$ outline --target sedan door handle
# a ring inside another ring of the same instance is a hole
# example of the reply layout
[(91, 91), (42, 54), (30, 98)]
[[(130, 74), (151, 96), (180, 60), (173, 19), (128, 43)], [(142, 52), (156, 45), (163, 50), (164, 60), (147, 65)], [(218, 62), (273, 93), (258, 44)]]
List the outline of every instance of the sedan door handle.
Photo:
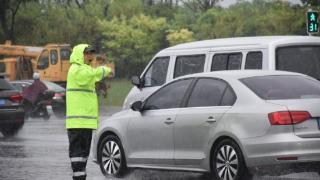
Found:
[(164, 121), (166, 122), (164, 123), (169, 125), (175, 122), (172, 121)]
[(174, 121), (172, 121), (170, 117), (166, 119), (165, 123), (169, 125), (170, 124), (174, 123)]
[(216, 122), (215, 118), (213, 116), (209, 116), (207, 121), (206, 122), (211, 124), (212, 123)]

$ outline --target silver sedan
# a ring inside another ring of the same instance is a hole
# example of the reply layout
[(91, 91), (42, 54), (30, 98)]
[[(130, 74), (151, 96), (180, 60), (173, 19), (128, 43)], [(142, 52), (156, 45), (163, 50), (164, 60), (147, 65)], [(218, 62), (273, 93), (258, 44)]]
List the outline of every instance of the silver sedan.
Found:
[(134, 102), (129, 110), (124, 110), (101, 122), (100, 127), (96, 132), (93, 142), (93, 156), (105, 175), (121, 177), (127, 168), (147, 168), (207, 172), (211, 172), (213, 177), (218, 180), (237, 180), (250, 178), (249, 167), (279, 164), (283, 163), (320, 162), (320, 82), (308, 76), (296, 73), (276, 71), (253, 71), (222, 71), (189, 75), (177, 79), (165, 85), (151, 95), (146, 100)]

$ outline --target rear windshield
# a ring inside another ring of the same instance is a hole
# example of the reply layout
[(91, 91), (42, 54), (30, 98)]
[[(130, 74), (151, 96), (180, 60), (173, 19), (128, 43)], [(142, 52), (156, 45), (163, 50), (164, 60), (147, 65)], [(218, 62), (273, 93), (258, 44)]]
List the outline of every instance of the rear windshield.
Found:
[(320, 98), (320, 82), (316, 80), (310, 79), (306, 77), (300, 76), (284, 76), (261, 76), (245, 78), (240, 80), (243, 83), (256, 94), (263, 99), (268, 100), (293, 99), (319, 98)]
[(0, 79), (0, 90), (10, 90), (14, 89), (9, 82), (8, 82), (4, 79)]
[(65, 89), (59, 85), (48, 81), (43, 81), (46, 86), (47, 86), (49, 90), (52, 90), (56, 92), (61, 92), (65, 91)]
[(320, 46), (307, 46), (303, 45), (305, 46), (294, 46), (277, 48), (276, 55), (276, 69), (281, 70), (296, 72), (302, 73), (308, 75), (317, 79), (320, 80)]

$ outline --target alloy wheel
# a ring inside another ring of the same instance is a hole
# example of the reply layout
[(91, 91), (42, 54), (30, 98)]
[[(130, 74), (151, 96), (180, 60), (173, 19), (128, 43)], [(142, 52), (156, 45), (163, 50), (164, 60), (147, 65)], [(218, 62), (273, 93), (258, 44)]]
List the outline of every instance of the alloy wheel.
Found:
[(228, 145), (224, 145), (223, 147), (222, 145), (217, 154), (215, 164), (216, 162), (216, 171), (220, 179), (227, 180), (234, 180), (238, 172), (239, 165), (238, 158), (237, 154), (234, 148)]
[(121, 153), (119, 145), (114, 141), (107, 141), (103, 147), (102, 152), (102, 164), (104, 169), (106, 173), (110, 175), (114, 175), (118, 173), (121, 167), (121, 160), (122, 162), (121, 156), (122, 158)]

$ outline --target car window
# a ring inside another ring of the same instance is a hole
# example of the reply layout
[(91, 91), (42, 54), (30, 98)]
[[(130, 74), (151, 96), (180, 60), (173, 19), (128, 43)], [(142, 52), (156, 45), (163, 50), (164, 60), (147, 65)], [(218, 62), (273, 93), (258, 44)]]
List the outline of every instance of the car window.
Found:
[(143, 78), (144, 82), (144, 87), (148, 87), (159, 86), (165, 83), (166, 81), (167, 74), (170, 57), (158, 57), (160, 58), (156, 58), (145, 74)]
[(262, 52), (260, 51), (256, 51), (258, 52), (251, 52), (247, 53), (245, 65), (245, 69), (262, 69)]
[(43, 51), (39, 58), (38, 65), (39, 69), (44, 69), (48, 68), (49, 64), (49, 54), (48, 50), (44, 50), (46, 51)]
[(243, 83), (256, 94), (263, 99), (268, 100), (291, 99), (297, 99), (316, 98), (320, 98), (320, 82), (303, 76), (287, 76), (281, 75), (283, 76), (262, 76), (245, 78), (240, 80)]
[(22, 87), (22, 85), (18, 83), (11, 83), (11, 84), (14, 88), (20, 92), (23, 90)]
[(234, 92), (230, 86), (228, 86), (227, 89), (226, 89), (224, 94), (220, 105), (223, 106), (231, 106), (235, 103), (236, 99), (236, 96)]
[(50, 60), (52, 65), (53, 65), (57, 64), (58, 60), (58, 55), (57, 50), (51, 50), (50, 53)]
[(226, 54), (228, 53), (225, 53), (221, 54), (215, 54), (212, 59), (211, 71), (228, 70), (236, 70), (241, 69), (242, 57), (242, 53), (232, 53)]
[(320, 80), (320, 46), (291, 46), (289, 47), (283, 47), (277, 48), (276, 53), (276, 68), (277, 70), (281, 70), (297, 72), (305, 74), (313, 77), (319, 80)]
[(189, 107), (195, 107), (212, 106), (216, 106), (220, 105), (221, 100), (224, 92), (227, 85), (226, 83), (220, 80), (205, 78), (198, 80), (192, 92), (187, 105)]
[(162, 88), (157, 91), (151, 96), (146, 100), (144, 107), (145, 110), (164, 109), (176, 108), (180, 107), (180, 105), (185, 94), (192, 80), (193, 79), (186, 79), (182, 80), (179, 80), (172, 83)]
[(69, 49), (61, 49), (60, 54), (61, 61), (62, 60), (69, 60), (71, 54), (71, 50)]
[(0, 90), (10, 90), (14, 89), (11, 84), (4, 79), (0, 79)]
[(6, 68), (5, 63), (1, 62), (0, 63), (0, 73), (4, 73), (6, 70)]
[(228, 60), (228, 70), (236, 70), (241, 69), (242, 55), (241, 53), (238, 53), (234, 54), (230, 54)]
[(202, 54), (203, 55), (180, 56), (177, 56), (175, 64), (174, 73), (174, 78), (176, 78), (184, 75), (202, 72), (204, 71), (205, 57), (206, 56)]

